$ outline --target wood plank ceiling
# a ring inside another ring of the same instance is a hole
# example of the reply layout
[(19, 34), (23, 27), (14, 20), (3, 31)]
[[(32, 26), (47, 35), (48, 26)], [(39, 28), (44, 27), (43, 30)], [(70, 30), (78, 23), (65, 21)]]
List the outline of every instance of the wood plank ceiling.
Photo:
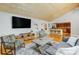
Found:
[(28, 16), (34, 18), (43, 19), (41, 20), (51, 21), (55, 19), (56, 18), (57, 18), (66, 13), (69, 11), (70, 11), (78, 7), (79, 4), (75, 3), (77, 4), (73, 3), (0, 3), (0, 11), (3, 11), (15, 14), (24, 16)]

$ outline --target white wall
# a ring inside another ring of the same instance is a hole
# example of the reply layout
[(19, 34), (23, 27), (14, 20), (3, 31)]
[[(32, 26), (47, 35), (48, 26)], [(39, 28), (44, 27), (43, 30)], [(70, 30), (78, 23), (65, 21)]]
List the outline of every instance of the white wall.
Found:
[[(35, 24), (38, 24), (40, 26), (38, 27), (40, 29), (41, 28), (41, 25), (42, 23), (46, 23), (46, 22), (38, 19), (33, 19), (33, 18), (31, 18), (32, 19), (31, 22), (33, 23), (31, 24), (32, 25), (31, 27), (32, 27), (30, 30), (29, 28), (25, 28), (23, 29), (22, 27), (21, 29), (12, 29), (12, 16), (19, 16), (19, 17), (23, 17), (24, 16), (14, 15), (15, 14), (5, 13), (5, 12), (0, 12), (0, 36), (3, 36), (3, 35), (8, 35), (8, 34), (20, 34), (20, 33), (30, 32), (32, 28), (35, 31), (34, 25), (33, 25), (35, 23)], [(24, 17), (24, 18), (28, 18), (28, 17)], [(29, 18), (30, 18), (30, 17)]]
[[(16, 34), (28, 32), (32, 29), (35, 31), (34, 24), (33, 26), (34, 23), (38, 24), (39, 28), (38, 26), (39, 29), (42, 28), (41, 25), (42, 23), (46, 23), (48, 22), (37, 19), (31, 18), (32, 19), (32, 28), (30, 29), (12, 29), (11, 24), (11, 17), (14, 16), (16, 16), (23, 17), (25, 16), (23, 16), (11, 14), (3, 12), (0, 12), (0, 36), (10, 34)], [(51, 22), (52, 23), (56, 23), (59, 22), (57, 23), (62, 22), (71, 22), (71, 33), (72, 37), (74, 35), (79, 35), (79, 8), (75, 8), (77, 9), (71, 11), (60, 17)], [(26, 17), (24, 18), (29, 18), (31, 17)]]
[(56, 23), (59, 22), (57, 23), (61, 22), (59, 23), (64, 22), (71, 22), (71, 35), (74, 36), (79, 35), (79, 8), (75, 8), (77, 9), (71, 11), (64, 15), (59, 18), (58, 18), (51, 22), (52, 23)]

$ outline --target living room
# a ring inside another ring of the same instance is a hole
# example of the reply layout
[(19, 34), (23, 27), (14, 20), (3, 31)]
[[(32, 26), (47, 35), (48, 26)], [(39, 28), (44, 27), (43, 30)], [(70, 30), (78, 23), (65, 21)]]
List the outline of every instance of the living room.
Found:
[[(13, 3), (14, 4), (6, 3), (2, 3), (4, 4), (0, 4), (0, 42), (1, 40), (0, 47), (0, 54), (3, 55), (58, 55), (62, 54), (61, 51), (65, 54), (62, 55), (68, 54), (66, 55), (73, 55), (75, 52), (75, 55), (79, 54), (78, 52), (76, 52), (79, 48), (78, 43), (79, 45), (79, 37), (78, 37), (79, 35), (78, 30), (79, 30), (78, 26), (79, 12), (79, 4), (77, 3), (61, 3), (57, 4), (53, 3), (52, 4), (46, 3), (47, 4), (41, 3), (42, 4), (38, 3), (37, 4), (29, 3), (31, 4), (23, 3), (15, 3), (17, 4)], [(74, 50), (73, 53), (67, 52), (68, 50), (70, 50), (68, 51)], [(67, 53), (64, 52), (65, 50)], [(67, 47), (67, 51), (66, 49)], [(53, 7), (55, 8), (52, 8)]]

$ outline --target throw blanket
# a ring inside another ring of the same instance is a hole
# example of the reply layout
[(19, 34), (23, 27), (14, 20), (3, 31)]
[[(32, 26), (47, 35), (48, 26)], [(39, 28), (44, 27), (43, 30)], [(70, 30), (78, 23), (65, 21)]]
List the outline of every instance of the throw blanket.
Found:
[(61, 48), (56, 51), (56, 55), (79, 55), (79, 46), (75, 46), (73, 47), (65, 48)]

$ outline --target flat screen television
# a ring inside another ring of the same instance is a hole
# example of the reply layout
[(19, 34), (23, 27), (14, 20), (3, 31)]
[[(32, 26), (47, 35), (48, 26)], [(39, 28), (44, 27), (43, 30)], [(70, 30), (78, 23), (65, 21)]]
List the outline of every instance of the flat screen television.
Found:
[(12, 28), (31, 28), (31, 19), (24, 18), (13, 16), (12, 17)]

